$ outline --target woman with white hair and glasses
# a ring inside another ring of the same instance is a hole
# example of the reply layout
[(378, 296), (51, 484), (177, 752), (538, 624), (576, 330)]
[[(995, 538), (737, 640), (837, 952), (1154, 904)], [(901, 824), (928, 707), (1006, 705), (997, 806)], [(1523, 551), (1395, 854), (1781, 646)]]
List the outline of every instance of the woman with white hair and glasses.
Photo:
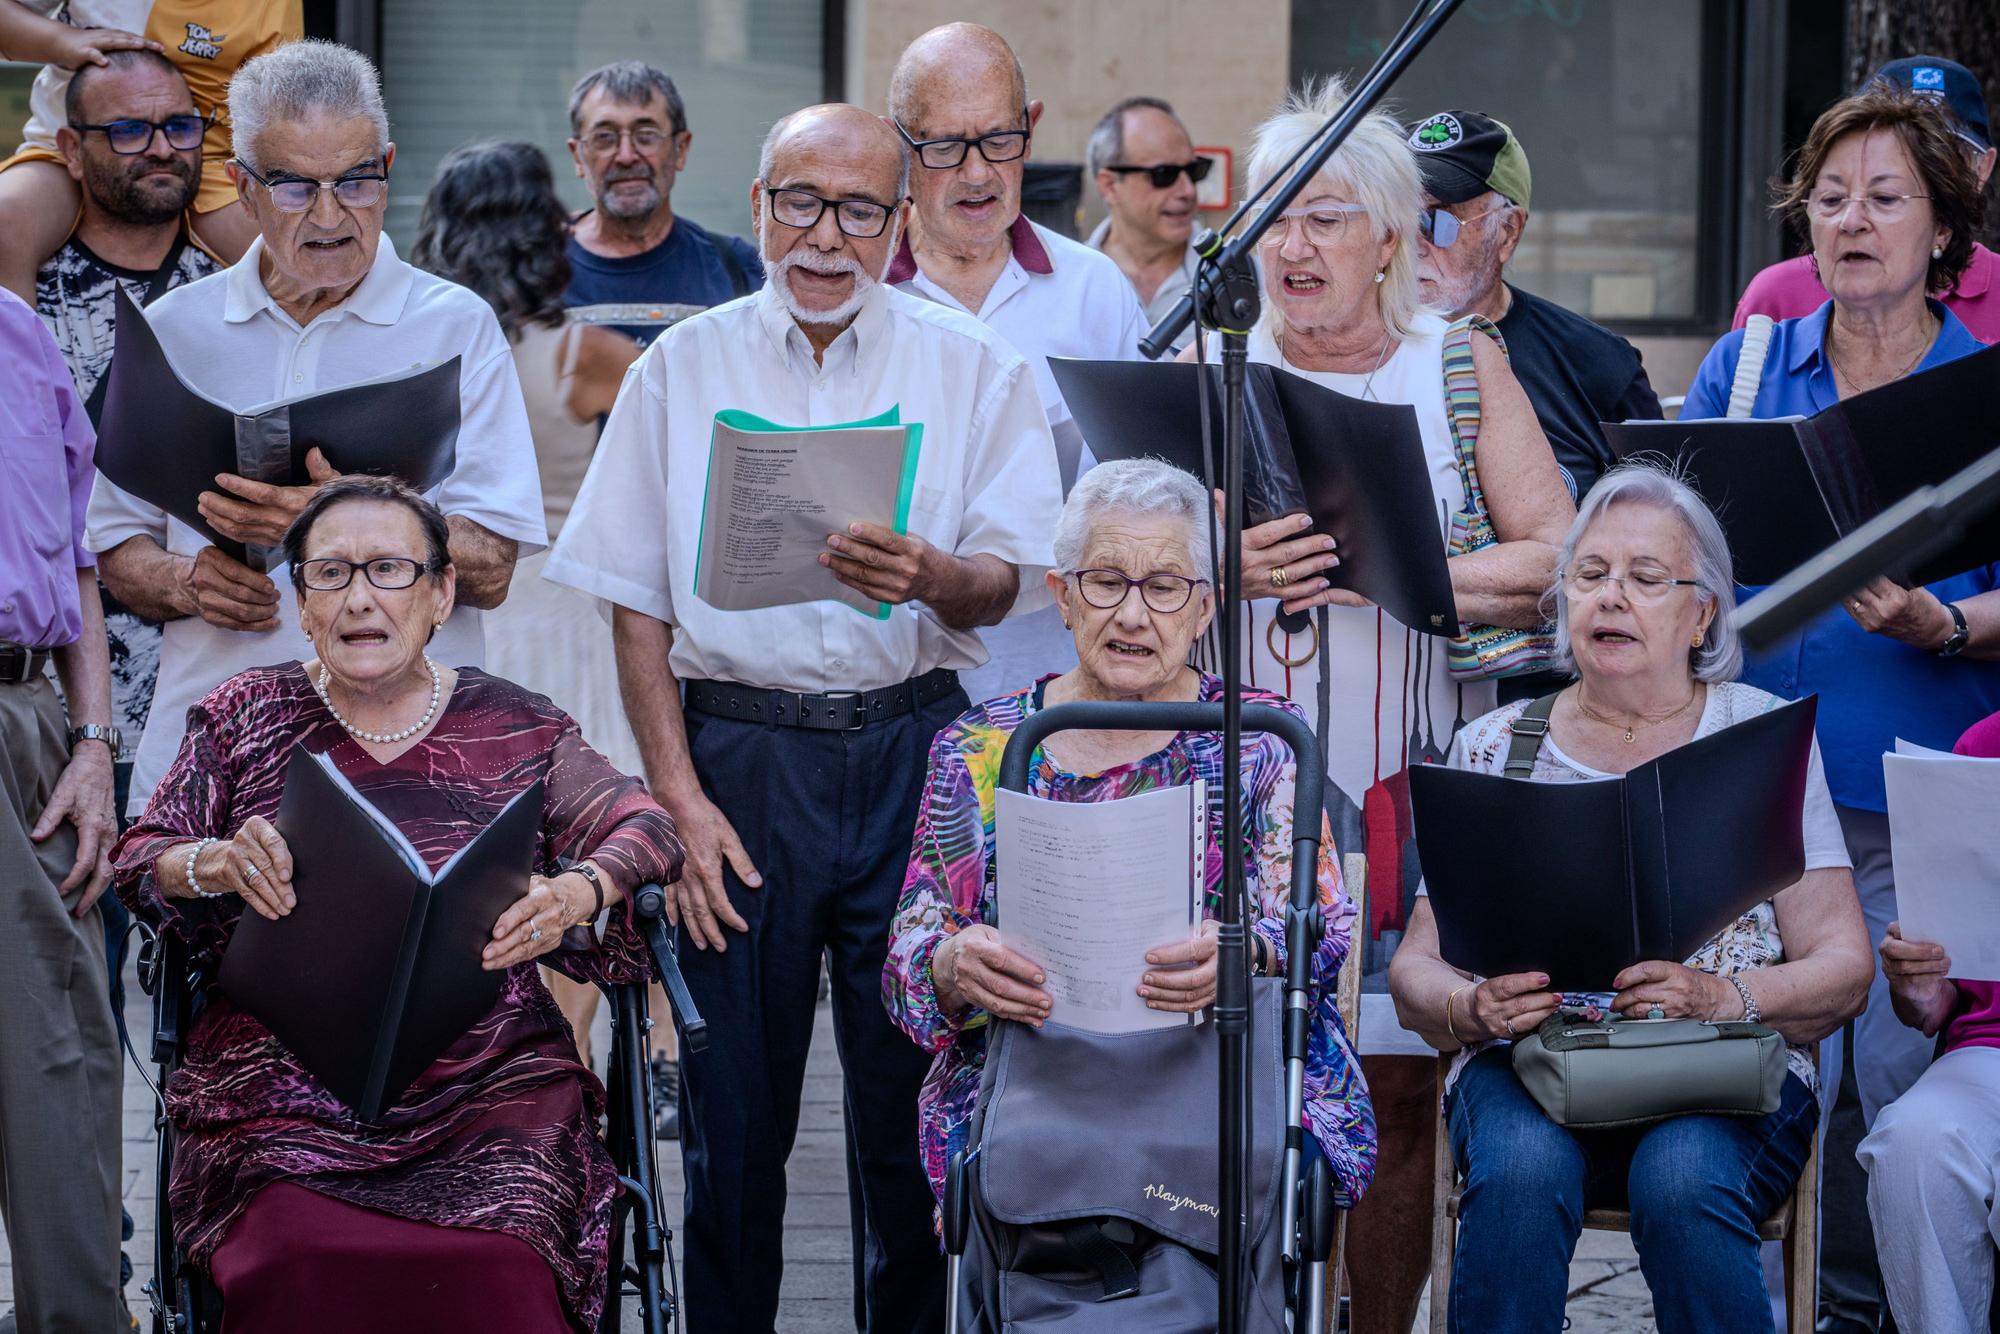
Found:
[[(1526, 628), (1542, 623), (1538, 603), (1574, 508), (1546, 438), (1491, 326), (1452, 323), (1421, 305), (1415, 244), (1425, 195), (1414, 155), (1396, 119), (1380, 110), (1367, 115), (1278, 218), (1259, 248), (1264, 310), (1249, 339), (1249, 356), (1349, 396), (1414, 408), (1438, 518), (1437, 543), (1451, 555), (1452, 516), (1468, 509), (1469, 472), (1461, 466), (1451, 400), (1478, 425), (1476, 476), (1497, 542), (1447, 560), (1458, 613), (1466, 623)], [(1293, 697), (1324, 734), (1331, 816), (1344, 846), (1366, 850), (1371, 901), (1358, 946), (1365, 950), (1360, 1046), (1381, 1122), (1381, 1171), (1351, 1233), (1357, 1331), (1408, 1331), (1425, 1272), (1435, 1090), (1432, 1059), (1420, 1036), (1402, 1030), (1384, 992), (1384, 970), (1404, 932), (1415, 881), (1405, 771), (1410, 763), (1441, 759), (1457, 727), (1498, 702), (1493, 681), (1453, 677), (1444, 638), (1416, 632), (1350, 592), (1329, 589), (1326, 575), (1342, 558), (1329, 537), (1308, 533), (1309, 517), (1295, 514), (1249, 529), (1244, 538), (1245, 682)], [(1257, 129), (1248, 172), (1254, 185), (1269, 181), (1347, 99), (1342, 84), (1329, 80), (1301, 89)], [(1306, 629), (1289, 634), (1274, 620), (1280, 611), (1314, 613)], [(1447, 371), (1455, 367), (1459, 393), (1447, 395)]]
[[(1537, 972), (1479, 979), (1443, 959), (1429, 902), (1420, 896), (1389, 976), (1401, 1018), (1440, 1052), (1455, 1052), (1446, 1101), (1453, 1154), (1464, 1183), (1450, 1301), (1452, 1329), (1543, 1331), (1561, 1327), (1569, 1268), (1586, 1207), (1622, 1204), (1632, 1212), (1632, 1234), (1662, 1333), (1772, 1330), (1759, 1254), (1758, 1225), (1793, 1188), (1818, 1121), (1817, 1078), (1808, 1048), (1861, 1010), (1873, 966), (1846, 853), (1815, 744), (1803, 809), (1804, 877), (1727, 926), (1686, 961), (1646, 960), (1620, 972), (1613, 997), (1559, 996)], [(1629, 464), (1611, 470), (1594, 486), (1563, 545), (1552, 588), (1560, 668), (1577, 679), (1558, 695), (1530, 777), (1543, 783), (1603, 780), (1780, 704), (1779, 698), (1735, 680), (1743, 655), (1727, 619), (1734, 602), (1730, 555), (1719, 523), (1692, 490), (1665, 471)], [(1765, 1117), (1688, 1114), (1626, 1130), (1571, 1130), (1552, 1121), (1529, 1096), (1513, 1068), (1509, 1043), (1561, 1008), (1603, 1008), (1623, 1016), (1762, 1021), (1791, 1044), (1780, 1107)], [(1530, 705), (1520, 700), (1478, 718), (1459, 733), (1446, 763), (1453, 767), (1498, 776), (1507, 761), (1514, 722)]]

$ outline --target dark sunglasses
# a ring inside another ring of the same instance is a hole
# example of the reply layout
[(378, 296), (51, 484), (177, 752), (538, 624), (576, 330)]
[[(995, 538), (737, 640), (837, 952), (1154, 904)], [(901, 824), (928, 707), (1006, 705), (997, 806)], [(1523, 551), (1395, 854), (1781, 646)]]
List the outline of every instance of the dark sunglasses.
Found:
[(79, 133), (100, 132), (104, 134), (113, 152), (122, 155), (138, 155), (149, 147), (156, 132), (163, 134), (170, 150), (183, 151), (198, 148), (203, 142), (209, 123), (207, 118), (194, 114), (179, 114), (158, 122), (139, 119), (122, 119), (100, 124), (74, 124), (70, 127)]
[(1202, 155), (1189, 162), (1164, 164), (1150, 166), (1128, 165), (1111, 165), (1104, 169), (1120, 175), (1145, 173), (1154, 188), (1163, 189), (1171, 187), (1184, 172), (1192, 183), (1198, 184), (1204, 180), (1214, 164), (1214, 159)]

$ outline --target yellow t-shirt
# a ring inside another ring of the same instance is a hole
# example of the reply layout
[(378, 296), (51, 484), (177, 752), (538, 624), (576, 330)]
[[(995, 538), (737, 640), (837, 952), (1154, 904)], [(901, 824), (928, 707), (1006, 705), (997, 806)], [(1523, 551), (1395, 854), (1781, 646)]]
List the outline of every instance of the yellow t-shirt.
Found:
[[(140, 33), (159, 42), (186, 79), (198, 111), (216, 114), (203, 145), (203, 181), (197, 211), (206, 212), (234, 200), (235, 194), (221, 168), (233, 151), (226, 102), (228, 83), (242, 63), (283, 43), (303, 36), (302, 0), (69, 0), (50, 13), (42, 4), (27, 6), (78, 28), (107, 27)], [(71, 71), (45, 65), (30, 92), (30, 119), (24, 130), (24, 148), (56, 152), (55, 133), (65, 123), (63, 104)]]

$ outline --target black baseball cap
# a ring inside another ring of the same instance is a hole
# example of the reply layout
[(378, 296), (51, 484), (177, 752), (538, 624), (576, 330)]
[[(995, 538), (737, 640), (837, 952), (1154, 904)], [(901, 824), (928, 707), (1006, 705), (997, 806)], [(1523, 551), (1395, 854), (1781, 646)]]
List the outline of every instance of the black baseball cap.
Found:
[(1880, 68), (1873, 77), (1906, 92), (1937, 102), (1949, 111), (1953, 129), (1982, 152), (1992, 147), (1988, 107), (1978, 78), (1961, 64), (1932, 55), (1918, 55), (1892, 61)]
[(1531, 175), (1526, 154), (1508, 126), (1478, 111), (1443, 111), (1410, 125), (1408, 139), (1427, 191), (1445, 204), (1457, 204), (1493, 190), (1522, 208), (1529, 207)]

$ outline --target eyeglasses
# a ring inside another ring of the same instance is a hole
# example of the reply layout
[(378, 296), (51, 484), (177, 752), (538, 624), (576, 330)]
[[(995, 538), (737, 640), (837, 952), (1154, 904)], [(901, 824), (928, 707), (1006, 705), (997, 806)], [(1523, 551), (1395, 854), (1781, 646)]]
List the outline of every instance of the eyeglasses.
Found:
[(1196, 587), (1209, 581), (1160, 572), (1134, 578), (1118, 570), (1106, 568), (1091, 568), (1071, 572), (1084, 602), (1093, 607), (1106, 610), (1121, 607), (1132, 588), (1139, 588), (1144, 604), (1153, 612), (1164, 615), (1177, 613), (1187, 605)]
[(833, 208), (839, 230), (847, 236), (858, 239), (871, 239), (882, 234), (896, 205), (861, 199), (832, 200), (804, 190), (774, 187), (765, 182), (772, 217), (785, 225), (802, 230), (814, 227), (827, 208)]
[(379, 557), (362, 562), (333, 558), (317, 558), (302, 562), (298, 568), (298, 578), (305, 588), (314, 591), (340, 591), (349, 586), (356, 571), (361, 571), (375, 589), (392, 591), (412, 587), (420, 577), (436, 568), (431, 562), (403, 557)]
[(169, 149), (184, 151), (198, 148), (203, 142), (209, 119), (196, 114), (179, 114), (158, 122), (139, 119), (122, 119), (100, 124), (74, 124), (70, 127), (77, 132), (102, 132), (113, 152), (122, 155), (139, 155), (149, 148), (156, 132), (163, 134)]
[(1832, 220), (1844, 216), (1851, 204), (1860, 204), (1865, 215), (1877, 221), (1892, 222), (1902, 217), (1907, 212), (1909, 200), (1931, 198), (1926, 194), (1900, 194), (1885, 192), (1873, 192), (1863, 195), (1841, 195), (1829, 191), (1814, 194), (1807, 205), (1813, 215), (1823, 220)]
[(339, 204), (350, 210), (368, 209), (381, 202), (386, 192), (387, 173), (353, 173), (334, 180), (315, 180), (290, 177), (274, 180), (264, 177), (238, 157), (235, 164), (268, 191), (275, 207), (283, 213), (305, 213), (314, 206), (319, 190), (330, 190)]
[(1365, 206), (1349, 203), (1322, 202), (1283, 210), (1262, 237), (1260, 243), (1265, 246), (1280, 246), (1288, 233), (1289, 225), (1294, 219), (1302, 220), (1306, 241), (1313, 246), (1331, 246), (1339, 241), (1348, 218), (1368, 212)]
[(1629, 572), (1624, 576), (1614, 576), (1604, 566), (1586, 565), (1564, 573), (1564, 587), (1571, 597), (1582, 600), (1595, 596), (1609, 583), (1619, 583), (1625, 596), (1635, 605), (1656, 605), (1665, 601), (1677, 587), (1698, 587), (1698, 581), (1672, 578), (1648, 572)]
[(1031, 135), (1025, 123), (1023, 129), (1001, 131), (970, 138), (941, 138), (919, 141), (899, 122), (893, 122), (898, 132), (916, 153), (923, 167), (934, 169), (949, 169), (961, 165), (970, 147), (977, 146), (981, 155), (988, 163), (997, 164), (1019, 159), (1026, 153)]
[(1418, 231), (1425, 241), (1439, 248), (1450, 248), (1469, 224), (1511, 207), (1512, 203), (1503, 203), (1463, 220), (1443, 206), (1432, 206), (1421, 210), (1418, 216)]
[(1145, 174), (1153, 188), (1162, 189), (1171, 188), (1182, 174), (1186, 174), (1192, 183), (1198, 184), (1205, 179), (1214, 164), (1214, 159), (1207, 157), (1197, 157), (1190, 162), (1162, 164), (1149, 166), (1119, 164), (1108, 166), (1104, 169), (1123, 176), (1138, 173)]
[(656, 126), (641, 126), (627, 129), (599, 128), (584, 136), (580, 140), (592, 155), (603, 156), (615, 153), (624, 139), (629, 137), (636, 153), (648, 154), (657, 151), (662, 144), (674, 137), (674, 133)]

